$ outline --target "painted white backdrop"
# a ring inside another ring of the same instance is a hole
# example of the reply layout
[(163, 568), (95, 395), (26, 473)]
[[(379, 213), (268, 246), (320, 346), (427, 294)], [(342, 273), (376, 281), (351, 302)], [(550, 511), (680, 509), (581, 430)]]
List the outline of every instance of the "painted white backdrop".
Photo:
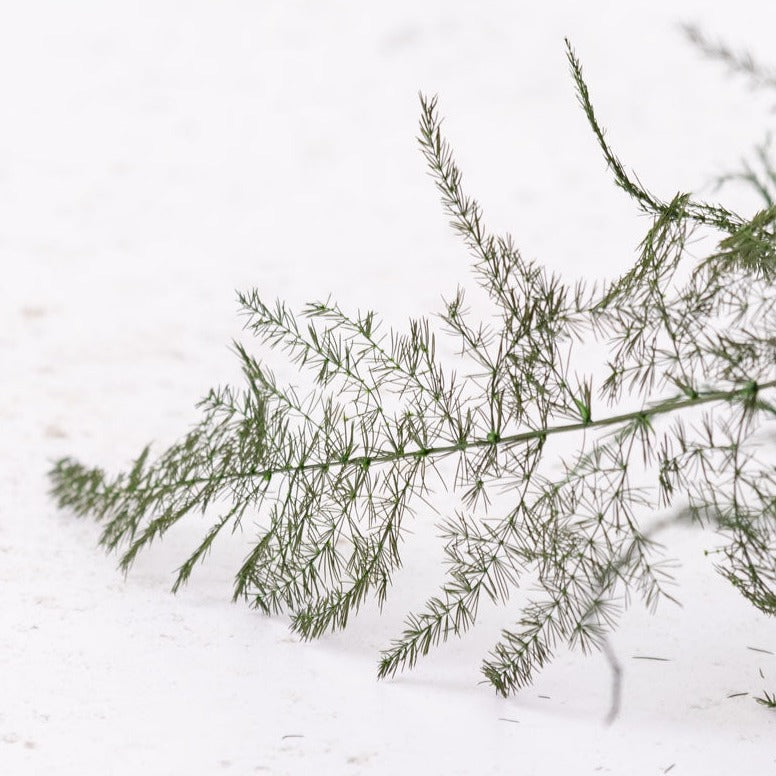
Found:
[(773, 128), (775, 95), (755, 93), (688, 46), (677, 23), (690, 20), (769, 61), (776, 24), (776, 6), (765, 2), (433, 2), (178, 0), (127, 3), (30, 1), (0, 4), (0, 768), (3, 774), (454, 774), (767, 774), (776, 769), (776, 716), (753, 702), (752, 695), (776, 688), (776, 656), (750, 648), (776, 651), (776, 629), (715, 575), (697, 534), (676, 530), (668, 537), (684, 609), (663, 607), (654, 618), (635, 607), (611, 641), (625, 668), (623, 706), (615, 725), (604, 727), (610, 680), (603, 657), (562, 653), (525, 693), (503, 701), (479, 682), (478, 664), (505, 621), (489, 614), (471, 637), (441, 649), (411, 673), (380, 684), (375, 680), (376, 654), (398, 631), (407, 608), (425, 599), (437, 571), (430, 544), (408, 547), (409, 567), (382, 617), (367, 609), (350, 631), (307, 644), (290, 636), (285, 618), (267, 618), (228, 600), (239, 547), (220, 547), (177, 598), (168, 593), (172, 573), (205, 527), (193, 519), (138, 561), (127, 581), (95, 545), (100, 529), (54, 508), (46, 493), (49, 461), (66, 453), (117, 469), (151, 440), (170, 443), (197, 417), (193, 404), (212, 385), (239, 379), (229, 340), (241, 334), (234, 289), (254, 287), (297, 304), (331, 294), (347, 309), (375, 307), (392, 326), (439, 309), (439, 296), (471, 282), (467, 253), (450, 232), (415, 143), (419, 90), (436, 94), (469, 189), (478, 196), (495, 231), (511, 230), (525, 255), (572, 276), (604, 277), (628, 266), (646, 223), (611, 182), (573, 94), (562, 41), (568, 35), (582, 60), (596, 106), (619, 155), (659, 194), (704, 189)]

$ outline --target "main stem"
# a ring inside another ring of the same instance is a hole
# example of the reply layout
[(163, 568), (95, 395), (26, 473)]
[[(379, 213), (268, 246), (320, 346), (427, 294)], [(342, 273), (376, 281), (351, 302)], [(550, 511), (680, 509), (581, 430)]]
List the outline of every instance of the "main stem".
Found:
[[(518, 444), (559, 434), (583, 430), (602, 428), (630, 421), (640, 420), (714, 402), (753, 397), (762, 390), (776, 387), (776, 380), (760, 384), (751, 382), (739, 389), (697, 392), (685, 399), (669, 399), (651, 407), (636, 411), (611, 416), (598, 420), (590, 420), (528, 431), (506, 436), (491, 434), (489, 438), (405, 451), (382, 452), (372, 456), (358, 456), (296, 466), (290, 465), (271, 469), (243, 472), (230, 476), (237, 477), (252, 476), (270, 478), (276, 474), (309, 471), (326, 471), (332, 467), (359, 466), (365, 469), (374, 464), (388, 463), (403, 459), (420, 458), (443, 455), (478, 448)], [(185, 485), (206, 482), (206, 478), (194, 478), (180, 483)]]

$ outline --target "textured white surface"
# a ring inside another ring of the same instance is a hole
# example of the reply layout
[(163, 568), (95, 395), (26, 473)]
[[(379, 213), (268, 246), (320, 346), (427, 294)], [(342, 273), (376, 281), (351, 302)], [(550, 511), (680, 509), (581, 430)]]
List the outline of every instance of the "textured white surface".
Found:
[[(496, 2), (181, 0), (125, 3), (30, 1), (3, 6), (0, 37), (0, 774), (110, 774), (598, 774), (764, 774), (776, 772), (776, 716), (753, 703), (751, 695), (776, 689), (776, 657), (746, 648), (776, 649), (776, 629), (716, 577), (702, 551), (705, 537), (678, 530), (665, 538), (678, 569), (682, 610), (663, 607), (655, 618), (633, 609), (612, 641), (625, 669), (623, 709), (614, 726), (603, 727), (610, 681), (604, 659), (563, 653), (523, 695), (502, 701), (477, 682), (479, 661), (509, 617), (485, 613), (482, 628), (392, 682), (375, 682), (376, 654), (399, 629), (406, 609), (425, 597), (437, 561), (415, 546), (383, 617), (366, 610), (348, 632), (304, 645), (289, 636), (284, 618), (268, 619), (229, 601), (231, 577), (242, 547), (221, 547), (178, 597), (168, 594), (171, 573), (204, 530), (203, 524), (183, 524), (143, 557), (125, 582), (95, 544), (99, 528), (57, 511), (46, 495), (48, 462), (64, 454), (117, 468), (149, 441), (172, 442), (197, 416), (192, 404), (212, 385), (238, 379), (228, 340), (240, 334), (233, 289), (254, 287), (295, 304), (332, 294), (347, 309), (375, 307), (391, 325), (439, 309), (439, 296), (470, 280), (467, 255), (449, 231), (415, 145), (418, 89), (435, 93), (470, 191), (480, 198), (491, 226), (511, 230), (525, 255), (579, 276), (618, 272), (630, 261), (645, 224), (609, 179), (573, 96), (562, 40), (569, 35), (582, 59), (597, 108), (619, 154), (660, 194), (698, 188), (732, 165), (773, 125), (771, 102), (697, 57), (675, 28), (687, 19), (769, 58), (776, 6), (756, 0), (736, 2)], [(633, 660), (633, 655), (663, 656), (671, 662)]]

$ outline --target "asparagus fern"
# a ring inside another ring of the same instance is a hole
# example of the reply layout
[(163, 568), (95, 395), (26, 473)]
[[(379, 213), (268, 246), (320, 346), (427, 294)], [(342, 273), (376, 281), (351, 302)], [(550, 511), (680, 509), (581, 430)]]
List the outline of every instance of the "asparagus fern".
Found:
[[(269, 367), (240, 343), (233, 344), (245, 378), (243, 386), (214, 388), (201, 402), (202, 419), (182, 440), (154, 458), (146, 447), (128, 471), (115, 476), (69, 459), (58, 460), (50, 475), (58, 505), (102, 521), (101, 544), (120, 553), (121, 569), (129, 570), (138, 553), (191, 513), (215, 514), (210, 530), (177, 571), (173, 590), (185, 583), (223, 529), (238, 530), (246, 516), (262, 516), (262, 526), (235, 577), (234, 594), (265, 613), (290, 612), (293, 631), (308, 639), (345, 626), (369, 596), (383, 604), (401, 560), (401, 544), (418, 503), (433, 499), (434, 474), (449, 470), (460, 507), (440, 522), (447, 580), (381, 655), (380, 677), (411, 667), (437, 643), (473, 628), (481, 602), (508, 603), (519, 587), (536, 593), (520, 607), (483, 664), (484, 677), (503, 695), (524, 687), (562, 644), (600, 649), (632, 592), (652, 607), (671, 595), (669, 565), (656, 542), (654, 510), (690, 516), (723, 540), (713, 548), (719, 570), (758, 610), (776, 615), (776, 469), (766, 433), (776, 414), (775, 200), (750, 219), (682, 192), (663, 200), (630, 175), (604, 137), (577, 57), (567, 43), (567, 56), (580, 102), (614, 181), (651, 220), (632, 269), (602, 286), (567, 282), (524, 257), (510, 236), (490, 233), (479, 205), (467, 192), (438, 117), (437, 99), (421, 96), (420, 146), (450, 221), (472, 255), (475, 278), (488, 295), (496, 324), (473, 320), (461, 288), (446, 300), (437, 320), (459, 347), (457, 369), (437, 354), (438, 331), (426, 317), (411, 321), (406, 332), (386, 331), (374, 311), (349, 314), (329, 299), (311, 303), (297, 314), (280, 301), (269, 303), (255, 290), (238, 295), (247, 330), (267, 352), (281, 351), (313, 380), (309, 393), (279, 384)], [(693, 263), (686, 246), (697, 229), (714, 236), (715, 250)], [(600, 370), (584, 372), (580, 351), (594, 342), (608, 352)], [(558, 460), (550, 448), (561, 436), (579, 443), (575, 455)]]

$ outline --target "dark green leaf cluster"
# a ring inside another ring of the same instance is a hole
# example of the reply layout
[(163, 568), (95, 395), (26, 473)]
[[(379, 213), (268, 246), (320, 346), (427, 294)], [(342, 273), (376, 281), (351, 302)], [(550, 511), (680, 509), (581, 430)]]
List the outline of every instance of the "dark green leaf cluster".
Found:
[[(307, 639), (344, 626), (370, 595), (382, 605), (401, 561), (400, 547), (416, 505), (431, 500), (433, 480), (445, 460), (454, 463), (459, 508), (441, 521), (446, 580), (381, 656), (381, 677), (412, 666), (436, 644), (473, 627), (483, 601), (507, 605), (519, 588), (525, 600), (482, 666), (486, 677), (502, 695), (526, 685), (561, 645), (600, 649), (630, 595), (639, 595), (649, 607), (670, 596), (670, 567), (653, 536), (669, 519), (652, 520), (654, 510), (670, 508), (714, 529), (722, 543), (712, 549), (720, 570), (759, 610), (776, 615), (776, 468), (764, 431), (776, 413), (776, 314), (773, 201), (750, 219), (682, 193), (661, 200), (630, 175), (605, 140), (576, 56), (569, 45), (567, 54), (581, 104), (614, 179), (651, 220), (633, 268), (603, 287), (567, 282), (524, 258), (510, 236), (489, 233), (477, 201), (466, 194), (450, 146), (442, 134), (436, 99), (421, 98), (420, 145), (452, 226), (472, 254), (476, 278), (492, 305), (490, 324), (473, 319), (461, 288), (443, 304), (442, 329), (461, 349), (456, 372), (437, 355), (437, 334), (428, 319), (411, 320), (406, 332), (385, 331), (374, 312), (348, 314), (330, 300), (311, 303), (297, 315), (281, 302), (266, 303), (256, 290), (239, 296), (248, 331), (269, 350), (282, 351), (313, 381), (308, 393), (278, 383), (269, 368), (236, 343), (246, 385), (214, 390), (202, 401), (202, 423), (155, 460), (146, 448), (127, 473), (114, 477), (66, 458), (52, 470), (53, 492), (60, 505), (103, 521), (102, 544), (121, 553), (121, 567), (128, 570), (139, 551), (190, 513), (220, 510), (210, 530), (178, 570), (174, 588), (185, 582), (223, 528), (237, 529), (246, 515), (261, 516), (263, 526), (236, 576), (234, 593), (266, 613), (291, 612), (293, 629)], [(690, 262), (687, 243), (696, 228), (716, 235), (716, 248), (701, 262)], [(598, 372), (578, 372), (580, 349), (595, 343), (608, 352)], [(570, 459), (546, 458), (553, 438), (564, 436), (579, 443)]]

